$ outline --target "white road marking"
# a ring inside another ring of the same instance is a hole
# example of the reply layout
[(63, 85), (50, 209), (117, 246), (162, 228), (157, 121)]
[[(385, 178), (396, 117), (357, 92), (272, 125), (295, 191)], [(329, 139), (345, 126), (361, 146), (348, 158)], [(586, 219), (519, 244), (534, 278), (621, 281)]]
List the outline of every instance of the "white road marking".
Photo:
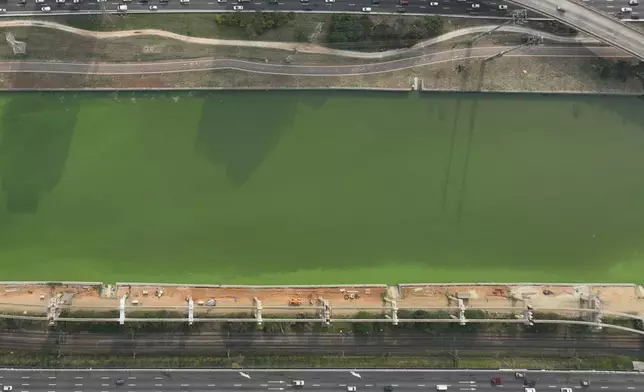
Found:
[(108, 379), (110, 378), (106, 376), (104, 376), (100, 378), (104, 379)]
[(189, 384), (181, 384), (181, 387), (189, 387)]
[(22, 379), (28, 379), (31, 377), (27, 376), (22, 376)]
[(154, 377), (154, 379), (159, 380), (163, 379), (161, 378), (163, 377)]
[(56, 384), (54, 383), (52, 384), (48, 384), (48, 386), (56, 386)]
[(209, 384), (206, 386), (210, 387), (214, 387), (217, 385), (213, 384)]
[(398, 387), (398, 385), (396, 384), (392, 384), (392, 387)]
[(260, 387), (268, 387), (268, 384), (260, 384)]
[(474, 391), (477, 389), (475, 388), (460, 388), (461, 391)]
[(345, 387), (348, 385), (344, 384), (339, 384), (340, 387)]
[(54, 376), (50, 376), (49, 379), (56, 379), (56, 377)]
[(630, 390), (635, 389), (635, 387), (628, 387), (626, 388)]
[(474, 381), (459, 381), (460, 384), (473, 384), (477, 382)]
[(155, 387), (160, 387), (164, 385), (161, 384), (154, 384)]
[(105, 387), (109, 386), (109, 384), (102, 384), (103, 387)]
[(281, 391), (285, 390), (283, 389), (285, 388), (268, 388), (268, 390)]
[(22, 386), (29, 386), (29, 384), (27, 383), (23, 383)]
[(553, 385), (549, 385), (549, 388), (555, 388), (557, 387)]
[(248, 379), (250, 379), (251, 378), (249, 374), (248, 376), (248, 374), (243, 372), (239, 372), (239, 375)]
[(75, 379), (83, 379), (83, 377), (81, 376), (76, 376)]
[(136, 384), (128, 384), (128, 387), (136, 387)]
[(602, 386), (601, 389), (608, 389), (608, 387), (606, 386)]
[(135, 378), (137, 377), (128, 377), (128, 379), (133, 380), (137, 379)]
[(418, 384), (418, 387), (424, 387), (427, 385), (422, 384)]
[(73, 386), (77, 387), (81, 387), (84, 385), (82, 384), (76, 384)]
[(373, 384), (366, 384), (365, 387), (373, 387)]
[(314, 384), (311, 386), (316, 387), (320, 387), (320, 384)]
[(240, 387), (243, 385), (239, 384), (234, 384), (234, 387)]

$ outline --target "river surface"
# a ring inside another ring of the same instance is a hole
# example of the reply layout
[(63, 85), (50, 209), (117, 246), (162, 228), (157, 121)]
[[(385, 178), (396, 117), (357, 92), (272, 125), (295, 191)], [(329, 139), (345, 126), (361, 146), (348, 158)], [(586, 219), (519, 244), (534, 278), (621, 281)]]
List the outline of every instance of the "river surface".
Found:
[(216, 283), (375, 283), (457, 281), (637, 281), (644, 273), (644, 101), (639, 98), (507, 95), (477, 95), (315, 92), (222, 92), (206, 94), (91, 94), (17, 93), (0, 95), (0, 280), (158, 281)]

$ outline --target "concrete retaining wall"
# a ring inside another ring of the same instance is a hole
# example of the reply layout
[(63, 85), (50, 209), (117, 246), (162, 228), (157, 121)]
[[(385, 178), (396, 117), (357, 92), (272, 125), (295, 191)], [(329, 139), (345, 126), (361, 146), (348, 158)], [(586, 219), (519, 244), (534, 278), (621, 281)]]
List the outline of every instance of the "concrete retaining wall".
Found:
[(93, 282), (71, 281), (0, 281), (0, 285), (44, 285), (42, 286), (51, 285), (72, 285), (93, 286), (101, 286), (105, 284), (102, 282)]
[(334, 285), (218, 285), (196, 284), (182, 284), (160, 283), (139, 283), (117, 282), (115, 287), (130, 286), (142, 286), (175, 287), (200, 288), (225, 288), (252, 289), (256, 289), (289, 288), (355, 288), (359, 287), (370, 288), (387, 288), (387, 284), (356, 284), (352, 285), (348, 284)]
[(636, 287), (636, 285), (632, 283), (582, 283), (578, 282), (574, 283), (537, 283), (533, 282), (521, 283), (506, 283), (496, 282), (474, 283), (458, 283), (446, 282), (444, 283), (423, 283), (401, 284), (396, 285), (400, 288), (409, 287), (432, 286), (444, 286), (448, 285), (455, 286), (579, 286), (608, 287), (606, 286), (615, 287)]

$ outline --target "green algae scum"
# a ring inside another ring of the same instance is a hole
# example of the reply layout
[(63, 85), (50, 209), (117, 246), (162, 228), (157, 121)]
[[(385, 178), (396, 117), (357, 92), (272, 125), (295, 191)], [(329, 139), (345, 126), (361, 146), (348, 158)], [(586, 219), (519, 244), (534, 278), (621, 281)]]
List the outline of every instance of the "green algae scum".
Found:
[(1, 280), (70, 280), (274, 284), (434, 282), (441, 281), (633, 281), (644, 273), (644, 102), (638, 98), (423, 94), (314, 92), (219, 92), (203, 94), (133, 94), (15, 93), (2, 95), (0, 131), (0, 262)]

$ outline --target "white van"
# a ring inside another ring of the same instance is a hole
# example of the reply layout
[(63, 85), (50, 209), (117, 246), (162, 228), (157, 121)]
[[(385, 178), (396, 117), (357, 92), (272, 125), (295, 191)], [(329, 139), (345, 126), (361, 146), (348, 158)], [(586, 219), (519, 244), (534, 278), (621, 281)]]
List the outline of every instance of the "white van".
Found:
[(446, 385), (436, 385), (436, 390), (439, 391), (446, 391), (448, 388), (448, 386)]
[[(122, 12), (127, 12), (127, 5), (123, 4), (121, 4), (117, 6), (117, 11)], [(134, 300), (131, 302), (135, 305), (139, 303), (138, 302), (137, 300)], [(135, 301), (136, 301), (136, 304), (135, 303)]]

